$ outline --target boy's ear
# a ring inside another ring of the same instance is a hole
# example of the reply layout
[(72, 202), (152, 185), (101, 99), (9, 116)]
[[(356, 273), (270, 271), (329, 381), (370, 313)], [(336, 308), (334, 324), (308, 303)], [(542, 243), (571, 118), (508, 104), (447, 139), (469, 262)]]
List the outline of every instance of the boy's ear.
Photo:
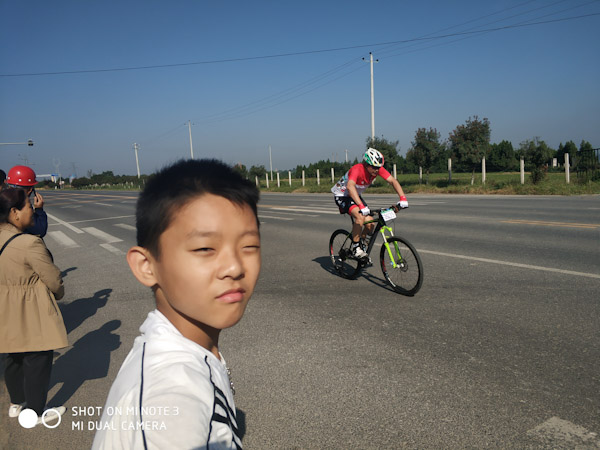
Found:
[(148, 287), (152, 287), (158, 283), (158, 281), (154, 273), (154, 267), (153, 262), (154, 260), (148, 250), (142, 247), (136, 246), (130, 248), (127, 254), (127, 261), (133, 274), (140, 283)]

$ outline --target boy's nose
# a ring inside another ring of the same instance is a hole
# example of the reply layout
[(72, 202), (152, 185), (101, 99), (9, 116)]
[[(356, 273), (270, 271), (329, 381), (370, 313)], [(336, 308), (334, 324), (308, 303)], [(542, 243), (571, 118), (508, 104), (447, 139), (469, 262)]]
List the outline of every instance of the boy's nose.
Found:
[(228, 252), (222, 256), (224, 257), (221, 262), (220, 277), (223, 278), (229, 277), (234, 279), (238, 279), (243, 277), (245, 270), (240, 255), (236, 252)]

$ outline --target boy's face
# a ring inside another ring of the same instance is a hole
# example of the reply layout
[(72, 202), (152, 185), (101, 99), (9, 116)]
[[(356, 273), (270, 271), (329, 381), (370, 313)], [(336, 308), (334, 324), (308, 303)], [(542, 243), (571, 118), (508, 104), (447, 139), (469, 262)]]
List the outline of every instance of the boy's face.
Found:
[(197, 341), (196, 334), (205, 325), (213, 329), (219, 330), (233, 326), (241, 319), (259, 276), (261, 260), (260, 249), (260, 238), (256, 216), (248, 205), (239, 206), (220, 196), (206, 194), (192, 200), (173, 215), (171, 223), (159, 238), (160, 259), (152, 258), (153, 273), (156, 280), (156, 297), (158, 309), (165, 314), (184, 336)]

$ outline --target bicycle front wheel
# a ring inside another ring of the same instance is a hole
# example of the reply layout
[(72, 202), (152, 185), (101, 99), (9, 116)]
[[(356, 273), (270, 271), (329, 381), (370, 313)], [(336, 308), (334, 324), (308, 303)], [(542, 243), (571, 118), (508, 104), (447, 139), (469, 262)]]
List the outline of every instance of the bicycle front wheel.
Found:
[(382, 271), (386, 279), (396, 292), (406, 295), (411, 296), (415, 295), (421, 288), (423, 281), (423, 268), (421, 260), (415, 248), (409, 242), (402, 238), (396, 236), (388, 239), (387, 244), (382, 245), (380, 255), (380, 262)]
[(349, 279), (353, 279), (357, 277), (361, 269), (361, 266), (359, 261), (351, 256), (351, 252), (352, 236), (350, 232), (342, 229), (337, 229), (331, 236), (329, 244), (329, 248), (331, 260), (337, 272), (343, 277)]

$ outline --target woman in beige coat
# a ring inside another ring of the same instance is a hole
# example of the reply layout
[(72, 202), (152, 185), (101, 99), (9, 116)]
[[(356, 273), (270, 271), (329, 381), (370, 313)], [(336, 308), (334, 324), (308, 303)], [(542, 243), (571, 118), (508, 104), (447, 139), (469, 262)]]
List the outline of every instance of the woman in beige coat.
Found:
[(41, 238), (28, 234), (20, 234), (33, 223), (33, 208), (23, 189), (8, 188), (0, 192), (0, 247), (4, 249), (0, 253), (0, 353), (7, 353), (5, 372), (5, 381), (10, 397), (9, 417), (17, 417), (24, 407), (35, 410), (41, 424), (43, 414), (45, 424), (56, 419), (65, 411), (64, 407), (53, 408), (44, 413), (48, 391), (53, 358), (53, 350), (68, 346), (66, 331), (56, 300), (64, 296), (64, 288), (60, 270), (54, 265), (50, 254)]

